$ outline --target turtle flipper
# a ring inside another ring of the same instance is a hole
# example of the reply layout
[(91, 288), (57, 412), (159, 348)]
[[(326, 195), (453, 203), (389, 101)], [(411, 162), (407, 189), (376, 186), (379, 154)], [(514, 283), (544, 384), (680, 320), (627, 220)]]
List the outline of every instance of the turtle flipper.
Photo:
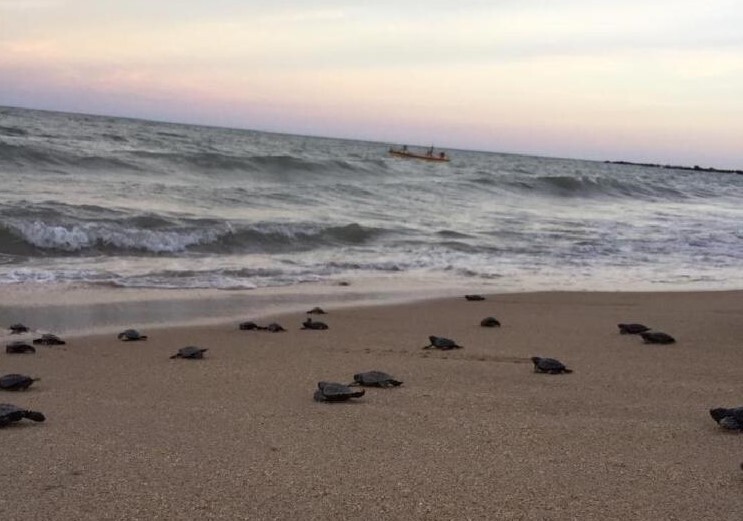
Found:
[(732, 416), (726, 416), (718, 422), (721, 427), (732, 430), (743, 430), (743, 424), (734, 417)]

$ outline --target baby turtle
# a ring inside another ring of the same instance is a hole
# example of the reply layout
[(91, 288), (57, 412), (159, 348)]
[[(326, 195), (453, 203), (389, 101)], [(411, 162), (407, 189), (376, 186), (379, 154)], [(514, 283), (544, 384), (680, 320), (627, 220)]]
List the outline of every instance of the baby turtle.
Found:
[(308, 314), (328, 314), (322, 308), (318, 307), (314, 307), (306, 312)]
[(279, 324), (275, 322), (273, 322), (267, 325), (264, 329), (267, 331), (275, 333), (278, 332), (285, 332), (286, 330)]
[(33, 340), (33, 345), (44, 345), (48, 346), (59, 345), (64, 345), (67, 343), (57, 336), (53, 334), (43, 334), (42, 337)]
[(465, 299), (468, 301), (481, 301), (486, 300), (484, 299), (486, 298), (481, 295), (473, 294), (469, 294), (471, 295), (465, 295)]
[(743, 430), (743, 407), (737, 407), (735, 408), (718, 408), (710, 409), (709, 413), (714, 420), (722, 427), (732, 430)]
[(25, 390), (33, 384), (33, 382), (39, 380), (38, 378), (32, 378), (28, 376), (19, 374), (8, 374), (0, 377), (0, 389), (11, 391), (16, 391)]
[(396, 387), (401, 385), (404, 383), (395, 379), (390, 375), (381, 371), (374, 370), (353, 375), (354, 383), (349, 385), (357, 385), (375, 387)]
[(34, 353), (37, 351), (33, 346), (21, 341), (15, 341), (6, 345), (6, 354), (15, 354)]
[(25, 333), (29, 331), (29, 328), (21, 323), (17, 323), (10, 326), (9, 327), (10, 332), (11, 330), (11, 334), (18, 334)]
[(247, 321), (239, 324), (239, 329), (242, 330), (258, 330), (265, 329), (252, 321)]
[(148, 337), (145, 335), (140, 334), (138, 330), (132, 329), (128, 329), (118, 334), (117, 339), (124, 341), (137, 341), (146, 340)]
[(321, 402), (335, 402), (346, 401), (352, 398), (359, 398), (365, 394), (365, 390), (355, 390), (344, 384), (320, 381), (322, 382), (318, 382), (318, 389), (314, 394), (314, 400)]
[(328, 330), (328, 325), (323, 322), (317, 321), (313, 321), (310, 317), (302, 323), (302, 329), (321, 330)]
[(180, 358), (189, 359), (203, 359), (203, 354), (209, 349), (205, 348), (201, 348), (194, 346), (188, 346), (186, 347), (180, 348), (176, 354), (169, 357), (172, 359)]
[(635, 323), (631, 323), (625, 324), (626, 323), (621, 323), (617, 325), (621, 334), (640, 334), (646, 332), (650, 330), (650, 328), (642, 324)]
[(483, 319), (479, 324), (483, 327), (500, 327), (501, 323), (494, 317), (490, 316)]
[(644, 332), (640, 334), (646, 344), (672, 344), (676, 342), (674, 338), (667, 334), (662, 332), (654, 332)]
[(557, 374), (565, 373), (568, 374), (573, 372), (572, 370), (567, 368), (563, 363), (555, 359), (538, 357), (535, 356), (530, 358), (534, 365), (534, 372), (540, 373)]
[(445, 337), (429, 336), (429, 340), (430, 344), (422, 348), (427, 349), (432, 347), (437, 349), (446, 350), (461, 348), (464, 347), (459, 345), (454, 341)]
[(39, 412), (21, 408), (11, 404), (0, 404), (0, 427), (4, 427), (14, 422), (17, 422), (25, 418), (38, 422), (42, 422), (45, 421), (45, 416)]

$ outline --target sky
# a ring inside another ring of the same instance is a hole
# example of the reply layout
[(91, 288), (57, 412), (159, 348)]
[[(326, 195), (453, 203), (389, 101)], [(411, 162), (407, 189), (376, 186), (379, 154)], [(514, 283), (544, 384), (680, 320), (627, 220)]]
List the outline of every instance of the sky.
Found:
[(301, 134), (548, 156), (743, 168), (743, 0), (550, 0), (426, 1), (158, 0), (0, 0), (0, 105), (111, 115)]

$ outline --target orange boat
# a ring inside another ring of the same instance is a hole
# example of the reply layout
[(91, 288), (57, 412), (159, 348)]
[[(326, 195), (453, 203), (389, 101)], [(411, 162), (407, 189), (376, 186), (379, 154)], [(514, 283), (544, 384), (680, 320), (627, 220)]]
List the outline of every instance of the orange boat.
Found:
[(406, 147), (399, 149), (391, 148), (389, 150), (389, 154), (396, 157), (416, 159), (439, 162), (449, 162), (450, 159), (445, 152), (441, 152), (434, 154), (433, 147), (431, 147), (426, 153), (416, 153), (408, 151)]

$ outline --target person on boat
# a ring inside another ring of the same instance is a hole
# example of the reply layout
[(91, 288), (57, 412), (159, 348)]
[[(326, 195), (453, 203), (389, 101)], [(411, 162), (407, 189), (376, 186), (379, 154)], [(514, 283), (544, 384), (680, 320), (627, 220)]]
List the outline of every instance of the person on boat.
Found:
[(408, 150), (408, 149), (407, 145), (403, 145), (402, 148), (402, 152), (407, 152)]
[(439, 158), (443, 160), (444, 159), (446, 159), (446, 153), (442, 151), (442, 152), (439, 153)]
[(432, 146), (428, 149), (427, 154), (429, 156), (433, 156), (434, 151), (434, 147)]

